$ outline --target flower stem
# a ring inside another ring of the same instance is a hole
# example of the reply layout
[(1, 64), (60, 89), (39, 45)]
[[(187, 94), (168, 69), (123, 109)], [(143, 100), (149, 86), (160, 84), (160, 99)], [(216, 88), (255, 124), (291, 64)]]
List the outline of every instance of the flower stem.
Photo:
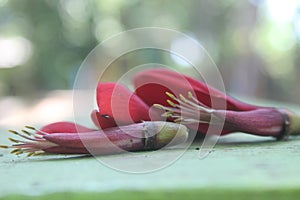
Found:
[(281, 109), (281, 112), (287, 116), (286, 123), (287, 130), (287, 135), (300, 135), (300, 116), (297, 114), (289, 110), (285, 109)]

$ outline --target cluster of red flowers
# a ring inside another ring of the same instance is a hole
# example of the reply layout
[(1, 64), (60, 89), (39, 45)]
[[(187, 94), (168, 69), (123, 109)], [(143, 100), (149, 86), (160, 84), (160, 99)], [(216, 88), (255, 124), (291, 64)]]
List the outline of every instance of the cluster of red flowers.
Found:
[(102, 128), (112, 127), (117, 125), (123, 125), (140, 122), (142, 120), (146, 121), (150, 120), (150, 115), (152, 120), (162, 120), (162, 117), (150, 108), (155, 107), (163, 109), (167, 111), (164, 115), (169, 120), (185, 124), (190, 128), (205, 134), (211, 122), (213, 117), (224, 123), (221, 135), (239, 131), (262, 136), (273, 136), (279, 138), (284, 137), (288, 117), (286, 111), (281, 109), (251, 105), (237, 100), (215, 89), (200, 81), (182, 74), (170, 70), (157, 68), (143, 71), (134, 76), (134, 85), (136, 89), (134, 93), (124, 86), (116, 83), (99, 83), (97, 90), (97, 100), (100, 111), (94, 111), (92, 115), (93, 121)]
[[(153, 138), (151, 138), (151, 147), (144, 145), (148, 141), (137, 140), (133, 140), (139, 137), (133, 136), (129, 136), (123, 137), (124, 133), (119, 131), (118, 127), (124, 127), (142, 137), (145, 131), (145, 124), (157, 127), (157, 123), (152, 124), (145, 121), (168, 121), (186, 125), (189, 128), (195, 130), (200, 133), (206, 134), (209, 126), (221, 126), (221, 133), (214, 133), (222, 135), (239, 131), (256, 135), (265, 136), (272, 136), (278, 139), (282, 139), (288, 134), (298, 133), (299, 127), (295, 121), (299, 121), (299, 117), (287, 110), (267, 107), (256, 106), (241, 102), (215, 89), (200, 81), (177, 72), (170, 70), (157, 68), (140, 72), (135, 75), (133, 79), (135, 89), (134, 93), (124, 85), (112, 82), (100, 82), (96, 90), (97, 98), (98, 110), (93, 110), (91, 116), (93, 121), (100, 130), (90, 129), (74, 123), (66, 122), (57, 122), (45, 126), (40, 130), (36, 130), (31, 127), (27, 127), (27, 129), (34, 129), (34, 134), (24, 129), (22, 134), (12, 130), (11, 132), (28, 140), (29, 141), (23, 141), (10, 138), (13, 142), (18, 143), (11, 146), (0, 146), (7, 148), (15, 148), (12, 152), (18, 154), (27, 152), (31, 155), (36, 155), (43, 152), (58, 153), (89, 153), (84, 144), (85, 142), (92, 145), (92, 149), (98, 149), (97, 152), (102, 153), (113, 153), (119, 151), (112, 151), (107, 146), (99, 148), (103, 142), (103, 137), (108, 137), (113, 143), (122, 148), (131, 151), (147, 149), (156, 149), (162, 146), (166, 145), (167, 141), (162, 142), (162, 133), (159, 139), (155, 138), (156, 145), (153, 146)], [(184, 126), (171, 123), (166, 125), (175, 130), (181, 130), (181, 137), (175, 144), (186, 141), (187, 134)], [(131, 142), (122, 146), (125, 140)], [(166, 141), (174, 140), (174, 135)], [(162, 132), (155, 128), (155, 133)], [(82, 133), (86, 137), (79, 137)], [(152, 126), (149, 129), (153, 130)]]

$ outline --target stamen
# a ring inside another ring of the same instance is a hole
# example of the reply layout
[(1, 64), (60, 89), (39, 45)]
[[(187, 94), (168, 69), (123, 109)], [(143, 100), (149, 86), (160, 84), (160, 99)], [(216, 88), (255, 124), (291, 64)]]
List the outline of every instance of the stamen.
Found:
[(172, 107), (168, 107), (158, 104), (154, 104), (153, 106), (159, 109), (165, 110), (171, 113), (180, 113), (180, 110)]
[[(10, 153), (17, 155), (23, 154), (24, 153), (28, 153), (27, 156), (33, 156), (40, 155), (44, 153), (46, 153), (41, 149), (45, 149), (50, 148), (56, 146), (60, 146), (56, 144), (46, 140), (43, 135), (49, 134), (30, 126), (25, 126), (25, 129), (29, 129), (27, 130), (20, 130), (23, 132), (18, 132), (13, 130), (9, 130), (9, 132), (20, 137), (25, 139), (26, 140), (21, 140), (13, 138), (8, 138), (10, 141), (14, 143), (10, 146), (4, 145), (0, 145), (0, 148), (9, 148), (13, 149)], [(34, 131), (33, 133), (32, 131), (33, 129)]]
[(25, 128), (36, 131), (35, 135), (48, 135), (48, 133), (35, 128), (36, 127), (29, 126), (25, 126)]
[(31, 136), (37, 139), (38, 138), (39, 139), (43, 139), (43, 135), (39, 134), (34, 132), (34, 133), (26, 131), (27, 130), (22, 129), (21, 131), (27, 135)]
[(36, 151), (38, 152), (33, 152), (35, 153), (30, 156), (35, 156), (44, 155), (46, 153), (43, 151)]
[(23, 151), (19, 148), (15, 149), (10, 152), (12, 154), (16, 153), (20, 151)]
[(29, 152), (27, 155), (27, 157), (30, 157), (34, 155), (36, 153), (34, 152)]
[(189, 98), (190, 98), (195, 101), (195, 103), (189, 100), (188, 101), (185, 97), (186, 103), (187, 103), (191, 105), (191, 106), (200, 110), (202, 110), (208, 113), (213, 113), (214, 111), (215, 110), (208, 107), (199, 101), (194, 97), (190, 91), (188, 92)]
[[(178, 102), (179, 104), (180, 105), (176, 104), (176, 108), (177, 107), (181, 109), (184, 109), (190, 112), (192, 112), (196, 110), (200, 111), (204, 111), (208, 113), (211, 113), (215, 110), (204, 107), (200, 104), (200, 105), (194, 103), (187, 99), (181, 94), (179, 94), (179, 99), (174, 96), (173, 94), (166, 92), (166, 96), (167, 95), (172, 99)], [(168, 103), (172, 106), (169, 102), (171, 100), (167, 100)]]
[(11, 142), (18, 143), (22, 143), (24, 141), (17, 140), (13, 138), (8, 138)]
[(15, 153), (15, 155), (19, 155), (25, 153), (23, 151), (19, 151)]
[(33, 134), (23, 129), (21, 131), (27, 135), (30, 136), (34, 135)]
[(171, 98), (167, 100), (167, 103), (171, 106), (169, 107), (158, 104), (153, 105), (160, 109), (166, 110), (164, 111), (166, 112), (161, 115), (164, 117), (173, 118), (176, 123), (188, 124), (199, 123), (211, 123), (218, 124), (218, 122), (212, 121), (212, 117), (216, 117), (214, 114), (215, 110), (208, 107), (202, 103), (193, 96), (192, 92), (188, 92), (188, 100), (184, 95), (180, 94), (178, 99), (175, 95), (171, 94), (173, 93), (166, 92), (166, 95)]
[(25, 128), (32, 130), (37, 131), (36, 128), (35, 128), (31, 126), (26, 125)]
[(173, 103), (171, 100), (167, 100), (167, 103), (173, 107), (178, 107), (178, 104)]
[(37, 141), (41, 139), (43, 138), (38, 139), (26, 136), (26, 135), (21, 134), (16, 131), (12, 130), (9, 130), (10, 133), (17, 135), (25, 139), (33, 141)]

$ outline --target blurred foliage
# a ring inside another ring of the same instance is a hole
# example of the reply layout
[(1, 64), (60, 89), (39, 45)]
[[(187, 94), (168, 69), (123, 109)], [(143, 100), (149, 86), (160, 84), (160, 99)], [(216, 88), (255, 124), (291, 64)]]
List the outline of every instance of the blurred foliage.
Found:
[[(298, 14), (300, 8), (298, 4), (293, 4), (283, 13), (296, 12), (288, 19), (276, 17), (276, 11), (281, 13), (280, 9), (270, 10), (275, 1), (253, 0), (249, 1), (219, 0), (214, 1), (202, 0), (190, 0), (186, 1), (172, 0), (156, 0), (152, 1), (134, 0), (129, 1), (123, 0), (40, 0), (0, 0), (0, 54), (10, 52), (1, 43), (1, 39), (10, 38), (20, 38), (29, 42), (28, 59), (13, 66), (6, 67), (1, 65), (1, 54), (0, 58), (0, 96), (14, 95), (32, 98), (42, 92), (55, 89), (72, 89), (76, 73), (80, 65), (88, 54), (97, 44), (111, 36), (125, 30), (140, 27), (156, 26), (178, 30), (199, 40), (208, 51), (219, 68), (224, 79), (226, 89), (230, 92), (253, 97), (268, 98), (296, 103), (300, 103), (300, 93), (298, 89), (300, 70), (297, 65), (300, 60), (299, 47), (300, 22)], [(155, 53), (149, 52), (148, 57), (156, 57)], [(157, 62), (161, 62), (162, 58), (157, 57)], [(288, 6), (293, 1), (282, 4)], [(127, 67), (134, 67), (127, 63)]]

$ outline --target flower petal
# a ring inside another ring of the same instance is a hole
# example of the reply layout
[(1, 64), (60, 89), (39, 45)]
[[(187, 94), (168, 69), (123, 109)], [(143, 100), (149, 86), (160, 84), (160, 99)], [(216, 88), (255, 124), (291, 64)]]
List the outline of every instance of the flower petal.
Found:
[(66, 122), (62, 121), (64, 122), (57, 122), (46, 125), (41, 128), (41, 131), (44, 132), (51, 134), (52, 133), (78, 133), (94, 131), (94, 129), (91, 129), (75, 123), (71, 122)]
[(155, 104), (159, 104), (167, 106), (166, 100), (170, 98), (164, 93), (169, 92), (177, 96), (180, 94), (186, 95), (190, 91), (194, 93), (199, 101), (205, 105), (211, 108), (211, 101), (215, 102), (214, 103), (214, 109), (223, 109), (225, 100), (227, 105), (227, 110), (242, 111), (250, 110), (254, 110), (261, 107), (247, 104), (237, 100), (227, 95), (216, 89), (211, 87), (204, 83), (191, 77), (184, 75), (174, 71), (161, 68), (157, 68), (143, 71), (138, 73), (134, 76), (134, 83), (136, 90), (136, 94), (148, 104), (149, 106)]
[[(150, 109), (148, 105), (143, 102), (137, 95), (132, 92), (126, 87), (120, 84), (111, 82), (106, 83), (99, 83), (97, 89), (97, 103), (99, 108), (99, 112), (92, 114), (94, 119), (98, 118), (97, 119), (100, 126), (106, 128), (117, 124), (120, 125), (124, 125), (141, 122), (142, 121), (147, 121), (151, 120), (149, 112)], [(108, 119), (114, 119), (115, 123), (111, 121), (105, 121)], [(154, 114), (155, 119), (159, 119), (159, 116)], [(152, 112), (151, 115), (152, 118)]]

